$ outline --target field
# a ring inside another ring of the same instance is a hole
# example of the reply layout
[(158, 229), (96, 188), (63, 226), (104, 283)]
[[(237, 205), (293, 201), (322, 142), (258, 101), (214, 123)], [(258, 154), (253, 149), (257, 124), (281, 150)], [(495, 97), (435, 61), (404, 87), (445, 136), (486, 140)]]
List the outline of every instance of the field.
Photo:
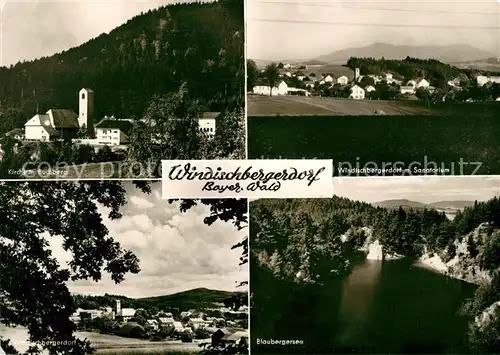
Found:
[[(168, 341), (156, 342), (138, 339), (127, 338), (90, 332), (75, 332), (76, 338), (89, 340), (98, 355), (121, 355), (140, 354), (157, 355), (162, 354), (181, 355), (199, 354), (200, 350), (199, 344), (210, 340), (196, 340), (191, 343), (183, 343), (179, 341)], [(30, 345), (27, 339), (27, 330), (22, 327), (11, 328), (0, 325), (0, 333), (5, 339), (9, 339), (14, 346), (21, 352), (26, 351)]]
[(338, 99), (326, 97), (279, 96), (265, 96), (249, 95), (247, 103), (249, 117), (278, 115), (283, 116), (340, 115), (350, 116), (351, 115), (373, 115), (380, 114), (380, 111), (387, 115), (431, 115), (436, 113), (424, 106), (422, 102), (418, 101), (390, 101), (368, 100), (358, 100)]
[[(279, 110), (284, 113), (279, 117), (272, 114), (258, 115), (256, 111), (269, 112), (269, 107), (257, 110), (249, 102), (248, 137), (248, 149), (249, 159), (299, 159), (303, 158), (334, 159), (334, 167), (363, 168), (390, 168), (391, 164), (403, 162), (405, 167), (414, 162), (413, 166), (448, 169), (447, 174), (460, 175), (473, 173), (482, 175), (500, 174), (500, 116), (488, 115), (432, 115), (416, 114), (379, 116), (363, 114), (368, 108), (360, 109), (360, 115), (339, 114), (333, 109), (328, 113), (320, 113), (328, 110), (323, 108), (314, 115), (315, 106), (298, 112), (293, 111), (296, 106), (291, 105), (291, 111), (284, 106), (288, 100), (280, 101), (276, 100), (273, 104), (284, 105)], [(350, 105), (353, 101), (344, 100), (345, 105)], [(477, 162), (481, 163), (479, 170), (475, 171), (478, 166)], [(384, 106), (384, 111), (388, 111), (388, 106)], [(370, 104), (368, 100), (361, 104)], [(431, 162), (437, 163), (436, 167)]]

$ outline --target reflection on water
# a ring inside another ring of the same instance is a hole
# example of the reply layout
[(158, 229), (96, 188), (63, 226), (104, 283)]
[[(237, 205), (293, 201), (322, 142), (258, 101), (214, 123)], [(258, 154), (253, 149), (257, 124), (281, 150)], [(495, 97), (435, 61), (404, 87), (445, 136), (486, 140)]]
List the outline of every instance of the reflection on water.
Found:
[(368, 310), (373, 302), (374, 294), (380, 278), (383, 262), (380, 260), (367, 260), (365, 263), (355, 268), (351, 274), (344, 280), (342, 287), (342, 293), (339, 314), (339, 321), (347, 328), (343, 330), (342, 338), (351, 338), (355, 336), (355, 332), (359, 330), (359, 324), (363, 324), (366, 320)]
[[(303, 347), (277, 347), (252, 346), (252, 353), (258, 354), (311, 353), (323, 354), (342, 353), (411, 353), (415, 354), (464, 353), (466, 348), (467, 321), (457, 313), (464, 300), (473, 294), (476, 286), (452, 279), (413, 264), (405, 259), (385, 261), (367, 260), (355, 267), (351, 274), (341, 281), (322, 287), (299, 287), (277, 282), (259, 271), (252, 276), (251, 283), (255, 298), (251, 317), (252, 339), (302, 339), (305, 343)], [(267, 297), (258, 297), (257, 292), (263, 292)]]

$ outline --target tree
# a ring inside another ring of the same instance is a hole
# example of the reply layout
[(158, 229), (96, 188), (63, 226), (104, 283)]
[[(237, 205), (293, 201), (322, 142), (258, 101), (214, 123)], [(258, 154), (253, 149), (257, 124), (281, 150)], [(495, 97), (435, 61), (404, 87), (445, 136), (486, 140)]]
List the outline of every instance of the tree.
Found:
[(246, 133), (246, 122), (244, 110), (240, 108), (224, 112), (223, 112), (217, 121), (217, 125), (215, 135), (213, 142), (206, 142), (204, 145), (210, 150), (205, 154), (207, 159), (245, 159), (246, 155), (245, 137)]
[(265, 76), (267, 80), (268, 84), (270, 88), (270, 95), (272, 95), (272, 88), (276, 87), (278, 83), (279, 77), (279, 69), (276, 63), (272, 63), (268, 65), (267, 64), (265, 71)]
[(257, 82), (258, 79), (260, 74), (259, 70), (254, 60), (248, 59), (247, 62), (247, 91), (251, 91)]
[[(100, 280), (103, 272), (107, 272), (116, 283), (122, 282), (126, 274), (140, 272), (139, 261), (133, 253), (124, 249), (109, 236), (98, 209), (97, 203), (109, 207), (109, 219), (117, 219), (121, 217), (120, 209), (126, 202), (125, 190), (119, 181), (100, 181), (72, 182), (51, 181), (47, 182), (13, 182), (0, 185), (0, 236), (0, 311), (0, 322), (7, 325), (20, 325), (28, 328), (31, 341), (48, 350), (50, 354), (90, 354), (92, 350), (88, 341), (75, 338), (76, 325), (69, 318), (77, 308), (66, 285), (68, 280)], [(180, 213), (200, 203), (210, 206), (211, 214), (204, 220), (209, 226), (217, 220), (231, 222), (239, 229), (244, 228), (247, 222), (246, 200), (184, 200), (180, 202)], [(48, 239), (58, 235), (62, 239), (64, 248), (73, 256), (68, 268), (61, 267), (48, 247)], [(134, 184), (145, 193), (152, 192), (149, 182), (139, 181)], [(234, 247), (244, 247), (242, 263), (249, 251), (242, 242)]]
[(143, 120), (135, 123), (131, 134), (128, 159), (133, 162), (147, 162), (153, 166), (155, 174), (159, 176), (159, 166), (162, 159), (199, 159), (203, 140), (202, 134), (199, 129), (199, 121), (203, 112), (203, 108), (198, 100), (190, 98), (186, 88), (186, 84), (182, 84), (177, 91), (164, 95), (156, 95), (151, 101), (143, 116)]

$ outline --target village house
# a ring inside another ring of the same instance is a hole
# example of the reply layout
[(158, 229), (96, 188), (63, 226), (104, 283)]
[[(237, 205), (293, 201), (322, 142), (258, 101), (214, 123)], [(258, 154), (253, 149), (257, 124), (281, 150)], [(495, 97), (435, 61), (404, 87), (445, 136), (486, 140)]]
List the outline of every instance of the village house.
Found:
[(114, 118), (113, 116), (109, 117), (105, 116), (102, 120), (95, 125), (96, 144), (116, 146), (130, 143), (130, 135), (133, 127), (133, 123), (129, 120), (123, 120)]
[(21, 128), (16, 128), (6, 133), (5, 135), (13, 138), (17, 140), (25, 141), (25, 129)]
[(219, 117), (221, 113), (219, 112), (205, 112), (201, 118), (199, 120), (199, 127), (200, 131), (207, 135), (209, 137), (213, 137), (215, 136), (216, 128), (216, 122)]
[(182, 324), (181, 322), (177, 321), (175, 321), (173, 325), (174, 326), (174, 330), (178, 332), (183, 332), (185, 329)]
[(359, 100), (363, 100), (365, 97), (365, 90), (359, 86), (357, 85), (355, 85), (350, 88), (350, 94), (349, 98)]
[(379, 83), (383, 80), (382, 79), (380, 76), (371, 74), (367, 76), (373, 79), (375, 84)]
[(408, 94), (412, 95), (415, 94), (415, 86), (409, 85), (410, 86), (406, 85), (408, 86), (401, 86), (400, 89), (400, 93), (404, 95), (408, 95)]
[(275, 96), (279, 96), (286, 95), (288, 86), (287, 85), (283, 80), (279, 84), (271, 89), (269, 85), (258, 85), (253, 87), (253, 93), (257, 95)]
[(349, 81), (348, 77), (344, 75), (337, 78), (337, 84), (343, 85), (347, 85)]
[(334, 82), (334, 78), (330, 75), (326, 75), (323, 79), (325, 83), (330, 83)]
[(159, 317), (158, 319), (162, 326), (167, 327), (174, 327), (175, 320), (173, 318), (169, 317)]
[(221, 328), (214, 332), (211, 337), (211, 343), (213, 347), (221, 346), (225, 344), (237, 344), (242, 342), (248, 344), (249, 336), (248, 331), (242, 329), (236, 328)]
[(365, 87), (365, 92), (369, 93), (375, 91), (376, 91), (375, 87), (371, 85), (369, 85)]
[(193, 315), (194, 311), (192, 310), (188, 310), (190, 311), (184, 311), (180, 313), (180, 317), (183, 318), (187, 318)]
[(288, 95), (305, 96), (311, 96), (311, 93), (308, 91), (304, 89), (290, 87), (287, 89), (287, 93)]
[(486, 84), (489, 80), (487, 76), (482, 75), (478, 75), (476, 78), (477, 84), (478, 86), (482, 86)]
[(426, 89), (430, 87), (430, 83), (425, 79), (423, 78), (421, 78), (416, 81), (415, 86), (416, 89), (421, 88), (422, 88)]
[(209, 321), (206, 321), (201, 318), (192, 318), (186, 323), (194, 330), (199, 329), (203, 329), (207, 327), (210, 323)]
[(153, 319), (149, 319), (148, 318), (147, 323), (153, 330), (158, 330), (159, 328), (159, 324), (157, 320)]

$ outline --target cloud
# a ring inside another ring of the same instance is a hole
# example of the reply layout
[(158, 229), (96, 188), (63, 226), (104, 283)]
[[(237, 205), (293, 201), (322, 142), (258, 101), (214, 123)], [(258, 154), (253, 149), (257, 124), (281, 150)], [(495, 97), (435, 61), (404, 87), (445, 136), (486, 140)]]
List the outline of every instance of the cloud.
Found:
[[(101, 208), (103, 222), (109, 230), (109, 234), (126, 249), (133, 251), (140, 261), (141, 272), (137, 275), (127, 275), (126, 280), (117, 286), (107, 275), (99, 282), (82, 281), (68, 284), (72, 292), (98, 294), (110, 293), (121, 294), (131, 297), (144, 297), (168, 294), (199, 287), (234, 291), (236, 283), (248, 280), (248, 267), (239, 267), (239, 259), (241, 255), (241, 249), (232, 250), (231, 247), (243, 239), (246, 231), (238, 231), (229, 223), (217, 222), (210, 226), (204, 225), (203, 220), (210, 212), (206, 206), (197, 206), (184, 213), (180, 214), (177, 203), (171, 204), (161, 198), (159, 191), (160, 185), (155, 186), (152, 194), (144, 194), (130, 185), (127, 186), (128, 202), (123, 209), (123, 218), (111, 221), (107, 216), (109, 211), (105, 207)], [(68, 254), (61, 249), (60, 240), (53, 239), (52, 250), (60, 261), (68, 260)]]

